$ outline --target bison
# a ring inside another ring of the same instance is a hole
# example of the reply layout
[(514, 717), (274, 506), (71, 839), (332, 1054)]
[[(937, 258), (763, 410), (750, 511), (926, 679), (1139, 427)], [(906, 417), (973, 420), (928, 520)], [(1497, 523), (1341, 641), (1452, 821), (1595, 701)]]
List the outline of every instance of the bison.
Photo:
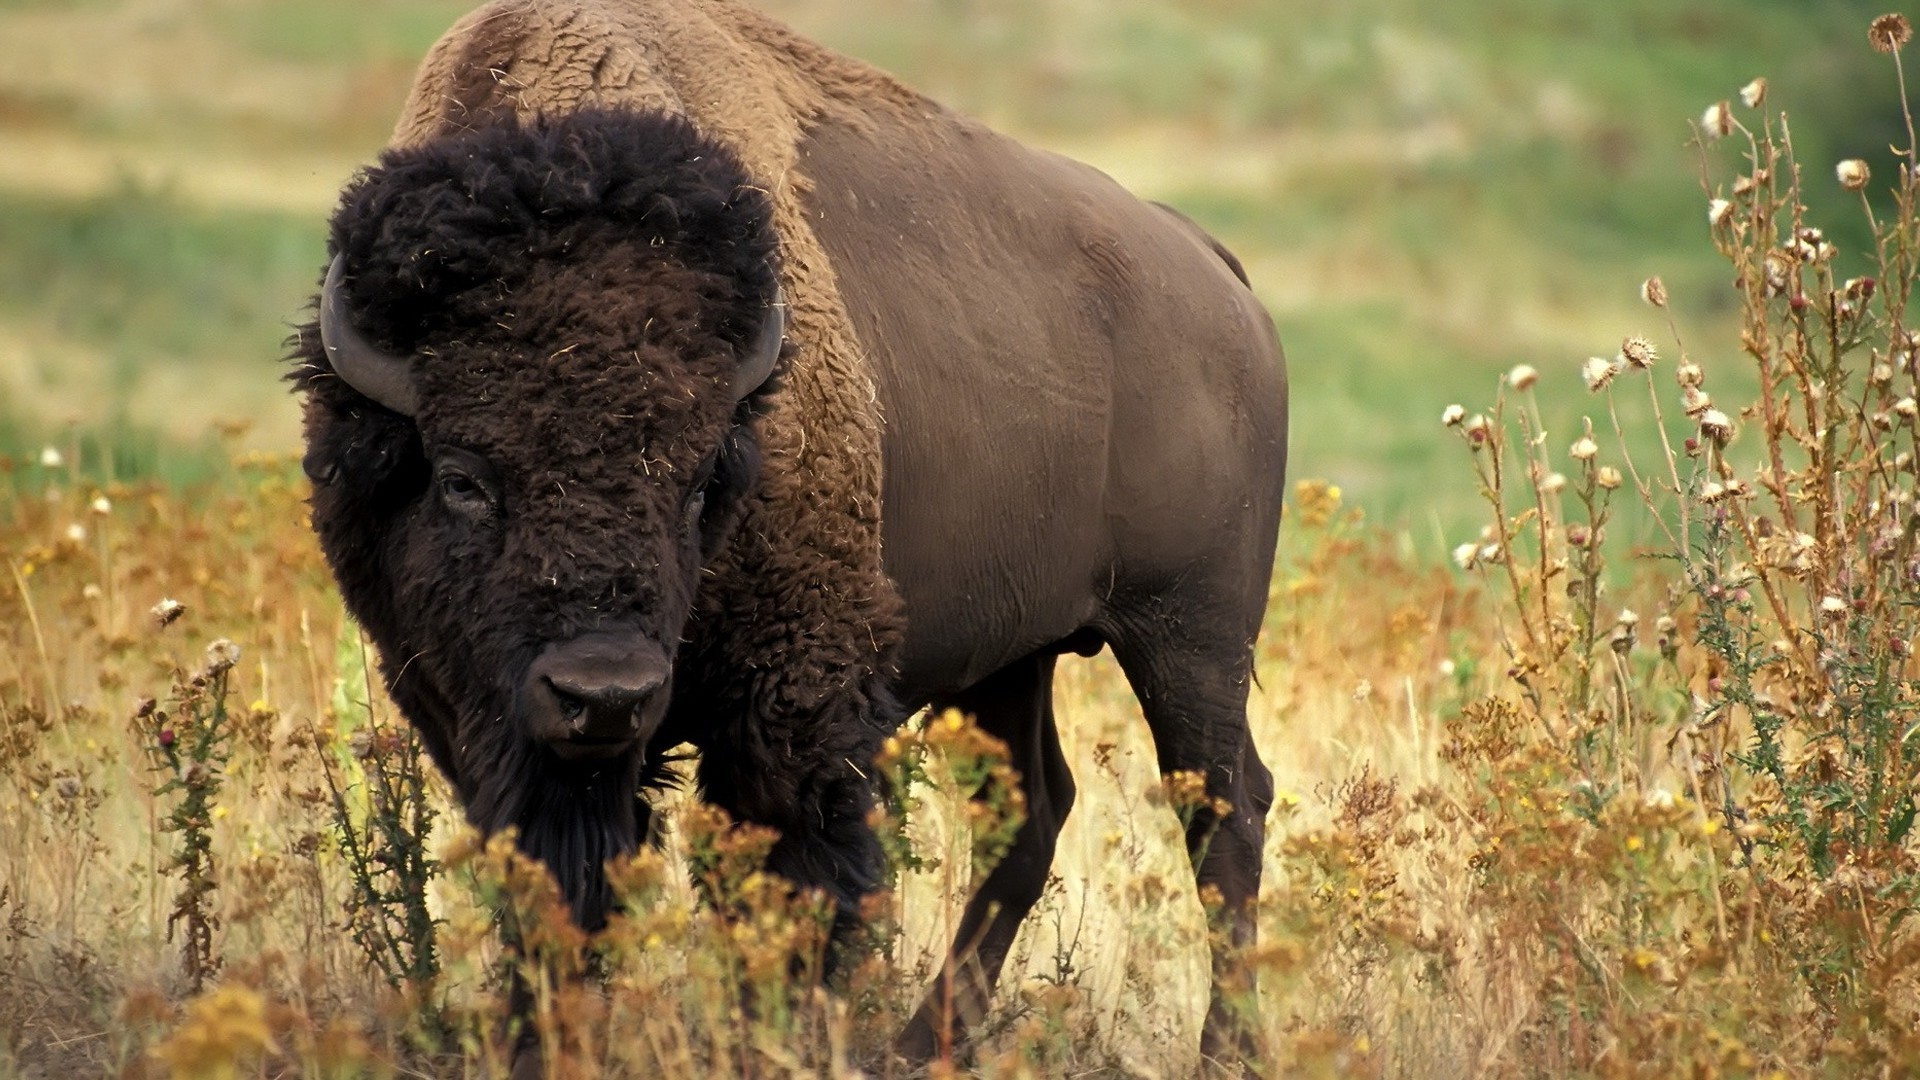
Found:
[[(341, 195), (315, 318), (294, 337), (314, 527), (349, 608), (379, 647), (386, 685), (479, 829), (516, 829), (521, 848), (550, 867), (583, 927), (602, 926), (612, 904), (604, 863), (644, 842), (667, 749), (696, 746), (698, 792), (737, 818), (778, 829), (770, 868), (833, 899), (845, 931), (881, 873), (868, 766), (881, 742), (922, 706), (959, 708), (1007, 743), (1029, 811), (1010, 850), (968, 904), (945, 970), (897, 1045), (922, 1059), (980, 1015), (1019, 924), (1040, 895), (1075, 790), (1049, 696), (1057, 656), (1111, 648), (1143, 707), (1162, 770), (1200, 770), (1215, 802), (1188, 830), (1198, 883), (1217, 889), (1231, 943), (1251, 940), (1271, 779), (1250, 738), (1245, 706), (1281, 512), (1288, 392), (1277, 335), (1235, 257), (1183, 215), (1132, 196), (1096, 169), (1012, 141), (729, 0), (496, 0), (459, 21), (425, 58), (389, 149)], [(1204, 1049), (1232, 1054), (1238, 1030), (1217, 986)]]

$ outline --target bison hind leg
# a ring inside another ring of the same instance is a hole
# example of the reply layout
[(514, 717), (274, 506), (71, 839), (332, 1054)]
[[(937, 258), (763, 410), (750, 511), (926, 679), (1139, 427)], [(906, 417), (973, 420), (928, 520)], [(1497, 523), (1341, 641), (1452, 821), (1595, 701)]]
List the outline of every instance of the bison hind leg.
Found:
[[(1237, 957), (1255, 939), (1257, 902), (1262, 876), (1266, 818), (1274, 797), (1273, 778), (1254, 747), (1247, 715), (1253, 641), (1259, 627), (1259, 609), (1249, 604), (1243, 613), (1228, 599), (1189, 596), (1161, 598), (1151, 612), (1117, 620), (1111, 641), (1115, 656), (1140, 702), (1154, 740), (1161, 774), (1190, 773), (1203, 776), (1205, 799), (1191, 811), (1185, 836), (1198, 887), (1213, 923), (1212, 994), (1202, 1038), (1202, 1057), (1223, 1071), (1249, 1070), (1257, 1049), (1253, 988)], [(1236, 590), (1230, 595), (1265, 598), (1265, 588)]]
[[(1074, 803), (1075, 785), (1056, 730), (1051, 691), (1057, 651), (1047, 650), (1019, 660), (951, 698), (933, 703), (936, 710), (951, 708), (973, 716), (982, 729), (1005, 742), (1025, 796), (1027, 814), (1007, 853), (988, 875), (964, 911), (946, 963), (918, 1011), (895, 1043), (897, 1052), (916, 1063), (949, 1056), (984, 1015), (1002, 967), (1023, 920), (1042, 895), (1049, 875), (1058, 836)], [(1079, 638), (1061, 647), (1078, 651)]]

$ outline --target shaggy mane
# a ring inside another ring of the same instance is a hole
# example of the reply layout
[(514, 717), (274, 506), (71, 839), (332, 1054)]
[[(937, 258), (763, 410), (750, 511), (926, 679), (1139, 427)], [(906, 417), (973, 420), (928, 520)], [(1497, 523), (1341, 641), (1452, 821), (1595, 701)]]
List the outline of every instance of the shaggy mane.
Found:
[[(771, 200), (752, 181), (735, 154), (677, 115), (598, 107), (560, 117), (520, 120), (510, 114), (483, 128), (451, 133), (418, 146), (391, 149), (347, 187), (331, 223), (330, 252), (346, 255), (348, 309), (357, 328), (375, 342), (404, 355), (432, 332), (496, 313), (497, 305), (550, 262), (621, 247), (667, 259), (735, 286), (714, 331), (735, 347), (750, 342), (777, 287), (778, 249)], [(317, 368), (294, 375), (304, 387), (329, 368), (322, 357)]]

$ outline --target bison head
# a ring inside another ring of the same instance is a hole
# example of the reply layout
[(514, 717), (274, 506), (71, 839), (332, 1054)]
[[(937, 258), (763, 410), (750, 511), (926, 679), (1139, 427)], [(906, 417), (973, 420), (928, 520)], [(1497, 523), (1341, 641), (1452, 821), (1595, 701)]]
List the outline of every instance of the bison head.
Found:
[(349, 606), (381, 648), (389, 686), (482, 829), (519, 828), (522, 846), (553, 868), (583, 924), (597, 924), (606, 907), (603, 860), (638, 843), (637, 790), (654, 776), (648, 745), (661, 743), (676, 655), (703, 568), (726, 545), (754, 479), (757, 451), (752, 425), (780, 351), (784, 324), (771, 205), (731, 153), (675, 117), (585, 111), (556, 119), (503, 123), (390, 152), (349, 186), (332, 221), (332, 254), (314, 323), (298, 334), (295, 381), (303, 390), (314, 525)]

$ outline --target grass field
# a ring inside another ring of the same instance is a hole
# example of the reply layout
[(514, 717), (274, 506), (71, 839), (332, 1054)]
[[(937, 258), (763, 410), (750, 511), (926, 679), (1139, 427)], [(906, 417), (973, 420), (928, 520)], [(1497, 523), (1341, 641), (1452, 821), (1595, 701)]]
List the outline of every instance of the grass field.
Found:
[[(769, 0), (773, 12), (959, 106), (1189, 210), (1243, 256), (1289, 347), (1297, 477), (1253, 694), (1255, 736), (1283, 791), (1269, 829), (1258, 1018), (1268, 1074), (1337, 1076), (1902, 1076), (1920, 1067), (1914, 737), (1914, 343), (1905, 336), (1920, 227), (1896, 168), (1914, 164), (1895, 68), (1866, 41), (1875, 5), (1758, 0), (1253, 3)], [(496, 908), (548, 929), (537, 882), (467, 838), (380, 694), (305, 526), (295, 403), (280, 381), (280, 341), (313, 290), (334, 193), (382, 144), (418, 57), (462, 4), (299, 0), (0, 0), (0, 40), (18, 44), (0, 73), (0, 1009), (0, 1076), (498, 1075)], [(931, 762), (909, 830), (930, 855), (876, 915), (884, 948), (837, 998), (786, 983), (811, 924), (752, 877), (750, 844), (684, 813), (665, 858), (629, 869), (635, 915), (605, 944), (612, 974), (592, 987), (558, 982), (540, 1021), (565, 1075), (902, 1075), (881, 1048), (914, 999), (972, 876), (962, 783), (975, 746), (938, 723), (907, 740)], [(1057, 705), (1081, 792), (1047, 899), (1026, 929), (976, 1071), (989, 1076), (1189, 1076), (1205, 994), (1205, 920), (1178, 849), (1179, 819), (1124, 685), (1105, 658), (1063, 666)], [(1590, 394), (1581, 366), (1642, 333), (1662, 358)], [(1683, 352), (1726, 415), (1682, 413)], [(1691, 126), (1723, 99), (1742, 127), (1702, 149)], [(1792, 150), (1738, 196), (1744, 153), (1784, 152)], [(1871, 162), (1865, 194), (1842, 189), (1835, 161)], [(1585, 415), (1596, 425), (1597, 454), (1570, 453)], [(1672, 294), (1664, 311), (1641, 299), (1651, 274)], [(784, 1006), (741, 1013), (740, 985)], [(1764, 74), (1765, 106), (1742, 105), (1739, 89)], [(1531, 390), (1500, 380), (1519, 364), (1539, 371)], [(185, 605), (167, 628), (152, 613), (164, 597)]]

